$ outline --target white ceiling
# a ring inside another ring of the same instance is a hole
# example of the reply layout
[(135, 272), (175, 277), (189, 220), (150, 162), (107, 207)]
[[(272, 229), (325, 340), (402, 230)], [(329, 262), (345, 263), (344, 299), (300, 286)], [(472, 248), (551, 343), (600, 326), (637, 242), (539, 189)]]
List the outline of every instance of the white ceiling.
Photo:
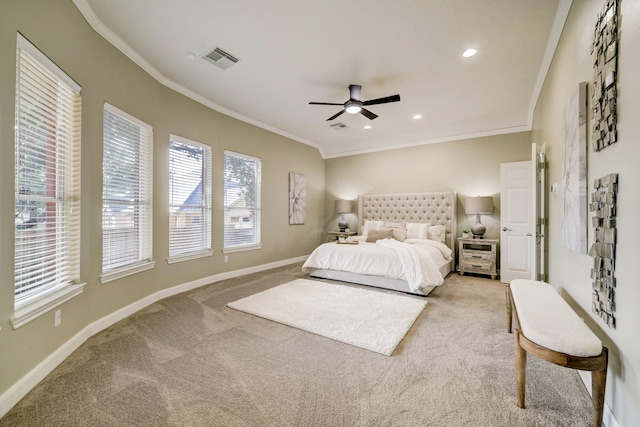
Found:
[[(93, 28), (163, 84), (221, 112), (318, 148), (326, 158), (465, 138), (530, 130), (533, 109), (572, 0), (227, 0), (73, 0)], [(331, 122), (325, 121), (343, 107), (308, 105), (309, 101), (344, 103), (349, 97), (348, 84), (362, 85), (362, 101), (400, 93), (401, 101), (367, 107), (379, 117), (372, 121), (361, 115), (344, 114)], [(200, 57), (215, 44), (241, 60), (224, 71)], [(463, 51), (471, 47), (479, 51), (473, 58), (462, 58)], [(348, 127), (337, 131), (329, 125), (340, 121)], [(423, 119), (413, 120), (413, 114), (421, 114)], [(189, 59), (187, 53), (195, 53), (196, 59)]]

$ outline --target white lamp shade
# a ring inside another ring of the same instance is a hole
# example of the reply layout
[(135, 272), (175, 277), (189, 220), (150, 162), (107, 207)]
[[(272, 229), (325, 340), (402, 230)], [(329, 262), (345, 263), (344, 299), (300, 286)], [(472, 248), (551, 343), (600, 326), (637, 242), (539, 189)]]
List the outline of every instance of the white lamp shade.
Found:
[(348, 200), (344, 200), (340, 199), (341, 200), (335, 200), (335, 212), (340, 214), (347, 213), (351, 213), (352, 211), (352, 202)]
[(465, 209), (466, 214), (493, 214), (493, 198), (489, 196), (478, 196), (476, 197), (472, 197), (466, 198)]

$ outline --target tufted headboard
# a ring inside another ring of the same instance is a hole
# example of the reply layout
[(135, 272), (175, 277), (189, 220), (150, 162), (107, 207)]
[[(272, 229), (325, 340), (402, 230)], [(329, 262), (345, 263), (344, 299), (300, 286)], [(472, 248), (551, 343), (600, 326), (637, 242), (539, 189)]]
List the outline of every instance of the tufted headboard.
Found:
[(446, 243), (455, 254), (455, 241), (457, 234), (456, 223), (456, 192), (431, 192), (427, 193), (419, 193), (364, 195), (358, 195), (358, 231), (366, 220), (376, 220), (399, 222), (430, 223), (434, 225), (444, 225), (446, 230)]

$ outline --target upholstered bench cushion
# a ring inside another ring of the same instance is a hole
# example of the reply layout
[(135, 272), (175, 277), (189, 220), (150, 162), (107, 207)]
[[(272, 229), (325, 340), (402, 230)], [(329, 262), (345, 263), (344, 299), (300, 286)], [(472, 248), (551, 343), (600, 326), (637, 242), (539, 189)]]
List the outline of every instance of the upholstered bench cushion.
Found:
[(550, 284), (544, 282), (520, 279), (514, 279), (509, 285), (522, 332), (527, 339), (539, 345), (555, 351), (575, 356), (586, 357), (599, 356), (602, 351), (602, 343), (555, 290)]

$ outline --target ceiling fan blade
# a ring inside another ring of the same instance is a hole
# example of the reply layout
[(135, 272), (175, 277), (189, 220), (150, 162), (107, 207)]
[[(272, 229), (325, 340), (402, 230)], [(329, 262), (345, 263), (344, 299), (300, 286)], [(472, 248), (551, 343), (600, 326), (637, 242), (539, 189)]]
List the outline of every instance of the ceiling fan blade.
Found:
[(345, 105), (342, 103), (335, 103), (317, 102), (309, 102), (310, 105), (327, 105), (340, 106)]
[(364, 108), (362, 108), (360, 112), (363, 115), (371, 120), (372, 120), (378, 117), (377, 115), (368, 110)]
[[(341, 111), (327, 119), (326, 121), (330, 121), (336, 118), (341, 115), (345, 112), (345, 110), (341, 110)], [(337, 104), (340, 105), (342, 104)]]
[(350, 86), (349, 84), (350, 98), (350, 99), (357, 100), (361, 99), (360, 98), (361, 87), (362, 86), (358, 85), (351, 84)]
[(396, 95), (389, 96), (366, 101), (363, 102), (363, 105), (371, 105), (387, 103), (400, 101), (400, 95), (396, 94)]

